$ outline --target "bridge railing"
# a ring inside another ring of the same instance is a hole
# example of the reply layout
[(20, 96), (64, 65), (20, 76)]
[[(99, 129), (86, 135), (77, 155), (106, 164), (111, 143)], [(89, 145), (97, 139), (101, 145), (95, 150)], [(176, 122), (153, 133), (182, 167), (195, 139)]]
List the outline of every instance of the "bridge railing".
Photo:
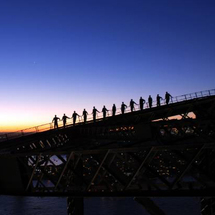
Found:
[[(15, 132), (12, 132), (0, 135), (0, 142), (24, 136), (54, 129), (54, 123), (52, 122), (50, 123), (44, 124), (37, 126), (20, 130)], [(210, 89), (212, 90), (208, 90), (187, 94), (186, 94), (170, 98), (170, 104), (172, 103), (176, 103), (188, 100), (190, 100), (199, 98), (203, 98), (215, 95), (215, 89)], [(76, 124), (83, 123), (84, 121), (83, 116), (78, 116), (76, 122)], [(93, 116), (94, 115), (90, 114), (87, 117), (87, 122), (85, 123), (91, 123), (93, 120)], [(71, 117), (67, 122), (66, 127), (74, 126), (73, 125), (73, 120)], [(103, 119), (103, 113), (101, 113), (103, 112), (97, 113), (97, 121)], [(59, 119), (58, 126), (59, 129), (63, 129), (63, 121)], [(134, 106), (134, 111), (136, 111), (140, 110), (139, 104), (138, 104)], [(117, 107), (116, 111), (116, 115), (120, 115), (121, 113), (121, 109)], [(161, 106), (166, 105), (166, 102), (164, 98), (163, 98), (160, 103)], [(157, 107), (157, 102), (155, 99), (152, 103), (152, 107)], [(147, 101), (144, 105), (144, 109), (148, 109), (149, 108), (149, 104)], [(125, 113), (127, 113), (131, 112), (130, 108), (128, 105), (126, 109), (125, 108)], [(107, 117), (109, 117), (112, 115), (112, 111), (110, 109), (107, 113)]]

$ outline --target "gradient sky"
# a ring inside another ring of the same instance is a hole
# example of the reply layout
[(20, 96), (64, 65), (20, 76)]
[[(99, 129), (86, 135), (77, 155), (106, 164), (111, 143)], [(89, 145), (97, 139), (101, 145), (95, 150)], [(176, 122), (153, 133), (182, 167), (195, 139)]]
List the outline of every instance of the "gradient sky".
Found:
[(140, 96), (147, 98), (150, 93), (154, 98), (158, 92), (162, 97), (166, 91), (170, 92), (173, 96), (215, 88), (215, 0), (182, 0), (178, 1), (168, 0), (62, 0), (8, 0), (0, 2), (0, 89), (1, 93), (0, 112), (0, 131), (13, 130), (50, 122), (56, 113), (61, 118), (64, 112), (70, 117), (75, 109), (80, 115), (85, 107), (91, 113), (94, 104), (99, 111), (104, 104), (110, 110), (114, 102), (118, 108), (123, 100), (127, 105), (132, 97), (137, 102)]

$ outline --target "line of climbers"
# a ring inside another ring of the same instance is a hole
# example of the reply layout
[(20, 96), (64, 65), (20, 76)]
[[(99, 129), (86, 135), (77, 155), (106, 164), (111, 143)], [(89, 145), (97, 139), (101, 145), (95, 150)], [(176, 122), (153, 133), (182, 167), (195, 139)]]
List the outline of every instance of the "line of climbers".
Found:
[[(144, 105), (146, 101), (141, 97), (140, 96), (139, 102), (139, 106), (141, 111), (144, 109)], [(52, 121), (53, 123), (54, 121), (54, 128), (58, 128), (58, 120), (60, 120), (60, 118), (55, 115), (55, 116)], [(74, 111), (71, 118), (73, 118), (73, 125), (75, 125), (77, 117), (82, 117)], [(166, 92), (165, 97), (166, 104), (168, 105), (170, 100), (172, 97), (168, 92)], [(96, 122), (96, 116), (97, 112), (100, 113), (94, 106), (93, 109), (92, 113), (93, 115), (93, 121)], [(161, 104), (160, 101), (165, 99), (158, 95), (160, 94), (157, 94), (156, 100), (157, 102), (157, 104), (158, 108)], [(137, 106), (137, 103), (132, 100), (134, 99), (131, 99), (130, 104), (130, 108), (132, 113), (135, 109), (134, 107), (135, 103)], [(69, 120), (70, 118), (64, 114), (62, 118), (64, 129), (68, 118)], [(106, 113), (110, 110), (106, 109), (105, 104), (102, 109), (103, 115), (103, 119), (107, 118), (106, 117)], [(84, 109), (82, 115), (84, 119), (84, 123), (86, 123), (87, 119), (88, 112)], [(125, 112), (125, 110), (128, 106), (122, 102), (121, 107), (121, 113), (124, 114)], [(149, 108), (152, 108), (153, 99), (152, 98), (149, 94), (148, 101)], [(112, 116), (115, 116), (116, 114), (116, 106), (117, 105), (113, 104), (112, 111)]]

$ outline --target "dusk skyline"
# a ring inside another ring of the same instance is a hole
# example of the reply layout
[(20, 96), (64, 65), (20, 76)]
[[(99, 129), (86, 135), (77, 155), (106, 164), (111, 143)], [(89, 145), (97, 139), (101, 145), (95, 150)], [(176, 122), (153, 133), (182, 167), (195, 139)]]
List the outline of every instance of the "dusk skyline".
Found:
[(150, 94), (154, 100), (158, 93), (163, 97), (166, 91), (175, 96), (214, 88), (215, 70), (215, 2), (211, 0), (202, 1), (198, 0), (182, 1), (178, 2), (169, 0), (163, 1), (156, 0), (148, 1), (116, 1), (112, 0), (96, 1), (92, 0), (84, 1), (20, 1), (11, 0), (0, 3), (0, 31), (1, 35), (0, 46), (0, 60), (1, 82), (0, 89), (2, 93), (0, 111), (0, 131), (11, 130), (16, 130), (51, 122), (55, 114), (61, 118), (64, 113), (70, 118), (74, 110), (81, 115), (84, 107), (90, 114), (94, 105), (100, 111), (104, 105), (110, 110), (114, 102), (118, 108), (123, 100), (127, 105), (132, 98), (137, 103), (141, 95), (146, 100)]

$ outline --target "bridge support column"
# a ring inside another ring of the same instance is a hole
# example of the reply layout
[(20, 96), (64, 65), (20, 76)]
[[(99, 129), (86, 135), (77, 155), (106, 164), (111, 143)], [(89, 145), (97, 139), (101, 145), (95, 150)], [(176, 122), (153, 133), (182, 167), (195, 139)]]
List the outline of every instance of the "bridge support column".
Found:
[(134, 200), (143, 206), (149, 214), (154, 215), (165, 215), (165, 214), (153, 201), (149, 198), (147, 198), (135, 197)]
[(67, 200), (67, 214), (70, 215), (84, 215), (84, 198), (78, 198), (68, 197)]
[[(72, 180), (73, 182), (76, 186), (78, 188), (81, 190), (83, 185), (83, 164), (82, 157), (78, 157), (74, 156), (70, 159), (73, 161), (72, 170), (73, 170), (75, 174), (73, 176)], [(83, 197), (77, 198), (72, 197), (68, 197), (67, 200), (67, 214), (70, 215), (84, 215), (84, 199)]]
[(201, 199), (201, 215), (215, 215), (215, 198), (205, 197)]

